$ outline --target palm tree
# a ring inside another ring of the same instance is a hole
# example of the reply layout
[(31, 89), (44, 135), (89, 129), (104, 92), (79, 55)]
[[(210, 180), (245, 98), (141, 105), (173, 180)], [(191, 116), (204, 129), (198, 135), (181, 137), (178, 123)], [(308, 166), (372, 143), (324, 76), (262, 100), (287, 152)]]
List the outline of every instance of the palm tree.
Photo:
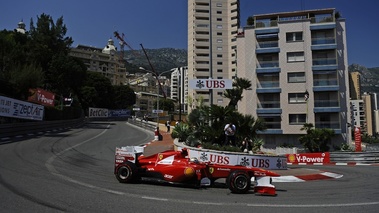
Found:
[(242, 97), (243, 90), (247, 90), (251, 88), (251, 81), (245, 78), (235, 78), (235, 80), (233, 83), (233, 89), (228, 89), (224, 91), (223, 97), (231, 99), (228, 105), (229, 107), (233, 107), (235, 109), (238, 102), (238, 101), (242, 100), (243, 96)]
[(321, 129), (317, 128), (313, 128), (313, 124), (309, 123), (307, 123), (303, 125), (303, 127), (299, 130), (305, 130), (306, 134), (300, 137), (299, 140), (302, 145), (311, 152), (322, 152), (329, 151), (330, 147), (327, 145), (330, 143), (330, 139), (332, 138), (334, 134), (334, 130), (330, 129), (323, 128)]

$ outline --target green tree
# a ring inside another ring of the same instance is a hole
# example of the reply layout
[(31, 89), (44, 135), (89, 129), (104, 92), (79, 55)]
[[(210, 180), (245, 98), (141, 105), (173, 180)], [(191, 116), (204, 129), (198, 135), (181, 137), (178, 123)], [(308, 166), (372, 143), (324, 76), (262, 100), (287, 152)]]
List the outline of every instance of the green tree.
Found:
[(230, 101), (228, 105), (230, 107), (236, 108), (238, 102), (243, 98), (242, 94), (244, 90), (247, 90), (251, 88), (251, 81), (245, 78), (235, 78), (235, 80), (233, 83), (233, 89), (228, 89), (224, 91), (223, 97), (230, 99)]
[[(94, 88), (96, 92), (97, 96), (97, 98), (95, 99), (91, 99), (93, 101), (85, 103), (88, 104), (88, 107), (109, 108), (113, 110), (115, 97), (114, 89), (109, 79), (104, 76), (100, 73), (94, 72), (87, 72), (87, 78), (81, 90), (82, 91), (89, 92), (94, 95), (94, 90), (89, 88)], [(80, 94), (79, 97), (80, 100), (84, 100), (84, 94)], [(89, 99), (86, 101), (90, 101), (90, 99)]]
[(50, 81), (49, 85), (53, 88), (52, 90), (59, 94), (63, 94), (63, 95), (67, 96), (72, 93), (77, 94), (79, 93), (80, 89), (84, 82), (87, 76), (87, 69), (83, 62), (78, 59), (62, 53), (56, 55), (52, 57), (51, 61), (49, 64), (49, 68), (50, 66), (47, 78), (51, 79), (55, 79), (54, 81)]
[(136, 102), (136, 93), (135, 95), (133, 88), (132, 90), (129, 86), (121, 85), (115, 85), (114, 88), (115, 96), (114, 107), (112, 108), (117, 109), (125, 109), (129, 108), (135, 104)]
[[(159, 98), (159, 109), (162, 110), (170, 112), (174, 111), (175, 107), (175, 104), (173, 100), (165, 98)], [(154, 108), (157, 109), (157, 100), (154, 104)]]
[(331, 139), (334, 135), (334, 130), (330, 129), (323, 128), (323, 129), (314, 128), (313, 124), (309, 123), (307, 123), (303, 125), (303, 127), (299, 130), (306, 131), (306, 134), (300, 137), (299, 140), (302, 145), (310, 152), (324, 152), (329, 151), (330, 147), (327, 145), (331, 143)]
[(253, 26), (254, 24), (254, 18), (251, 16), (250, 15), (247, 19), (247, 25), (249, 26)]
[(30, 42), (29, 47), (29, 57), (28, 57), (31, 62), (38, 62), (42, 68), (46, 75), (46, 84), (49, 84), (54, 81), (54, 75), (49, 73), (50, 63), (54, 57), (58, 54), (68, 55), (73, 41), (71, 37), (66, 37), (67, 29), (66, 25), (63, 22), (63, 17), (58, 18), (55, 23), (51, 16), (44, 13), (37, 17), (37, 22), (35, 27), (32, 18), (30, 24), (30, 29), (29, 34), (32, 42)]

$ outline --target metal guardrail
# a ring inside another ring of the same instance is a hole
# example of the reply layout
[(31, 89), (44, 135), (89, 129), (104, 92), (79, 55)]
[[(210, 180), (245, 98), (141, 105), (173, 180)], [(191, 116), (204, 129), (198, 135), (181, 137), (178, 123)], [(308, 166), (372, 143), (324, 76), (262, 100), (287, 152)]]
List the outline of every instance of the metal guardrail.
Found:
[(1, 124), (0, 127), (0, 138), (11, 137), (26, 134), (39, 132), (43, 131), (47, 131), (59, 128), (68, 128), (75, 127), (83, 125), (86, 121), (86, 120), (83, 116), (83, 118), (71, 120), (48, 121), (44, 121), (28, 122), (23, 123)]
[(153, 132), (156, 130), (157, 124), (156, 122), (146, 121), (139, 119), (128, 119), (128, 123), (132, 124), (136, 126), (138, 126), (144, 129), (146, 129), (150, 131), (154, 131)]
[(379, 152), (330, 152), (330, 161), (336, 163), (354, 163), (352, 162), (359, 163), (370, 164), (379, 163)]

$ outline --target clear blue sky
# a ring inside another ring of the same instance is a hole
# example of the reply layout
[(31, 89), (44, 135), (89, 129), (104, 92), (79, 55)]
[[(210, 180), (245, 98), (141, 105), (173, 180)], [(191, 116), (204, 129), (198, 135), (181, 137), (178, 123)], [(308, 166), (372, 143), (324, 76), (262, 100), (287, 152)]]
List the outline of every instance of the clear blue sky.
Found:
[[(68, 29), (67, 36), (71, 36), (74, 41), (74, 46), (80, 44), (103, 48), (110, 37), (117, 41), (113, 36), (114, 31), (125, 34), (125, 41), (135, 49), (140, 49), (141, 42), (145, 49), (151, 49), (167, 47), (187, 49), (187, 0), (0, 0), (0, 30), (14, 30), (20, 20), (24, 21), (28, 31), (31, 17), (36, 22), (38, 16), (44, 13), (52, 16), (55, 21), (62, 16)], [(241, 0), (241, 25), (245, 27), (247, 17), (252, 15), (313, 9), (334, 8), (346, 19), (347, 43), (349, 64), (356, 63), (370, 68), (379, 66), (379, 11), (379, 2), (374, 0), (257, 0)]]

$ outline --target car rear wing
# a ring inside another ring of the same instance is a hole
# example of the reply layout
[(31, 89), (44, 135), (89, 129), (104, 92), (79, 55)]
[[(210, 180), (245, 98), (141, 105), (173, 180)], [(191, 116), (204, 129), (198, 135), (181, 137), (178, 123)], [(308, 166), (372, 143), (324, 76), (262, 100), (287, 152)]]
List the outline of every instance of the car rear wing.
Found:
[(143, 154), (144, 148), (145, 147), (137, 146), (127, 146), (123, 147), (116, 147), (115, 154), (115, 167), (116, 167), (120, 164), (126, 161), (130, 161), (131, 162), (136, 163), (137, 160), (139, 155)]

